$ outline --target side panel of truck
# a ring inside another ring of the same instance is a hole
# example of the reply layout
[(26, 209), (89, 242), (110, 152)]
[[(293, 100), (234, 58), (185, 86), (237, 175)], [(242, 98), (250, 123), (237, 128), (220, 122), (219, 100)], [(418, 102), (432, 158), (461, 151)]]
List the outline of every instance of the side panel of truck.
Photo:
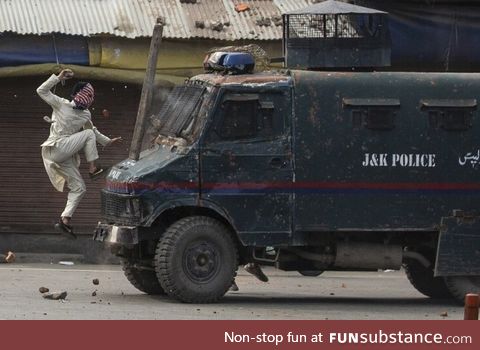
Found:
[(274, 242), (268, 244), (282, 244), (291, 238), (292, 194), (289, 187), (292, 181), (293, 171), (290, 130), (291, 98), (291, 88), (288, 84), (268, 86), (263, 84), (246, 87), (234, 86), (222, 89), (211, 123), (207, 128), (202, 147), (200, 163), (202, 199), (214, 203), (225, 211), (242, 241), (252, 245), (262, 245), (266, 242)]
[(295, 121), (294, 150), (296, 158), (295, 207), (295, 231), (421, 230), (438, 230), (441, 218), (451, 215), (452, 209), (477, 210), (480, 206), (480, 121), (477, 109), (477, 99), (480, 95), (480, 74), (447, 74), (294, 72), (295, 108)]

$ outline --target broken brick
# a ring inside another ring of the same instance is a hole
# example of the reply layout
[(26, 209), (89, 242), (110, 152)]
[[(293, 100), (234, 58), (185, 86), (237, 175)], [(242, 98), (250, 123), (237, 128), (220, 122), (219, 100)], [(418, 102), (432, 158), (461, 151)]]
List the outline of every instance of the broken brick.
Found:
[(242, 12), (250, 10), (250, 6), (248, 4), (244, 3), (240, 3), (240, 4), (235, 5), (235, 11), (238, 12)]

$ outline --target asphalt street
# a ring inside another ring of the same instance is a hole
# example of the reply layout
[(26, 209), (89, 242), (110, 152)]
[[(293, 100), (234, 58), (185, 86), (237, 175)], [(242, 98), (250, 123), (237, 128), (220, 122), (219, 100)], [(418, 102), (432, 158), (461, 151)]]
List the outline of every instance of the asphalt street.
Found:
[[(410, 319), (414, 320), (439, 319), (463, 319), (463, 308), (448, 300), (433, 301), (420, 294), (410, 285), (403, 272), (326, 272), (318, 277), (304, 277), (295, 272), (284, 272), (268, 268), (264, 270), (270, 278), (269, 283), (262, 283), (241, 269), (237, 278), (239, 292), (229, 292), (220, 303), (207, 305), (182, 304), (163, 296), (149, 296), (138, 291), (129, 284), (118, 265), (79, 265), (67, 266), (56, 264), (12, 264), (0, 266), (0, 278), (2, 285), (0, 292), (1, 305), (0, 319), (249, 319), (363, 319)], [(65, 301), (45, 300), (37, 289), (42, 286), (54, 291), (67, 291), (68, 295)], [(99, 279), (99, 285), (92, 284), (93, 279)]]

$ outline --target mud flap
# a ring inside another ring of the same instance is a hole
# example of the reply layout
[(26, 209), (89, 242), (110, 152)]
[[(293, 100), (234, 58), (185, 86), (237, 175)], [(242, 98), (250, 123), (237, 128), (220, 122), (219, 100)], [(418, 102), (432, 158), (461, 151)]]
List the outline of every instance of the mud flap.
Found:
[(466, 216), (461, 213), (454, 216), (442, 218), (435, 267), (435, 276), (465, 276), (480, 275), (480, 216)]

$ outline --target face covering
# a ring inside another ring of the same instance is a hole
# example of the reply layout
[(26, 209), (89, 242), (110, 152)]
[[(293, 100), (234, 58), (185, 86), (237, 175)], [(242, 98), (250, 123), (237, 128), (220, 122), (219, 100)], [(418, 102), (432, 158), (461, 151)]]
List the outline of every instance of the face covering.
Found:
[(90, 107), (94, 100), (94, 91), (93, 86), (89, 83), (87, 83), (84, 87), (77, 92), (73, 98), (73, 100), (77, 109), (87, 109)]

